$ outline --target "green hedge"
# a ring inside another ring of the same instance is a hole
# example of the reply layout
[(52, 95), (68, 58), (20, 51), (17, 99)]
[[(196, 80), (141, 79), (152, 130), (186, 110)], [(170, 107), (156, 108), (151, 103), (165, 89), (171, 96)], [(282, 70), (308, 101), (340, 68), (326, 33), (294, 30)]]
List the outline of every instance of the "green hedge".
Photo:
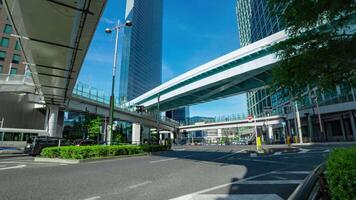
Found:
[(356, 146), (354, 146), (349, 148), (345, 148), (335, 149), (330, 155), (327, 162), (327, 180), (328, 186), (332, 199), (356, 199)]
[(120, 145), (104, 146), (96, 145), (94, 146), (74, 146), (52, 147), (48, 147), (43, 149), (41, 153), (41, 157), (53, 158), (76, 159), (84, 159), (93, 158), (108, 157), (124, 155), (129, 155), (142, 153), (147, 152), (162, 151), (169, 150), (171, 146), (157, 145), (145, 145), (141, 146), (131, 145)]

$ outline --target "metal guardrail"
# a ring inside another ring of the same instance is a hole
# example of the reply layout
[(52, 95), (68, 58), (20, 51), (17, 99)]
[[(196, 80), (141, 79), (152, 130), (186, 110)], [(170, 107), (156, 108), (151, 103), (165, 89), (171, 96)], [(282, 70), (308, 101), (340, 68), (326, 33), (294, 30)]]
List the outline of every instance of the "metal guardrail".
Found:
[(4, 74), (0, 74), (0, 83), (3, 84), (21, 84), (25, 83), (30, 84), (34, 84), (31, 74), (32, 73), (27, 73), (26, 75)]
[[(319, 102), (319, 107), (322, 106), (326, 106), (328, 105), (342, 103), (354, 101), (352, 95), (342, 95), (338, 96), (335, 96), (331, 98), (329, 98)], [(307, 109), (311, 108), (316, 106), (314, 102), (314, 104), (308, 103), (309, 104), (305, 104), (300, 107), (300, 110)]]
[(181, 124), (184, 125), (194, 125), (194, 124), (202, 122), (207, 123), (224, 122), (232, 121), (241, 120), (247, 119), (248, 115), (247, 113), (237, 113), (235, 114), (225, 115), (214, 117), (202, 119), (194, 120), (190, 119), (184, 123)]
[[(81, 98), (87, 99), (101, 104), (108, 105), (110, 104), (110, 95), (108, 95), (104, 92), (95, 88), (89, 86), (89, 85), (78, 82), (75, 86), (73, 90), (73, 94)], [(154, 120), (169, 123), (170, 125), (178, 127), (179, 123), (176, 121), (171, 119), (164, 116), (159, 116), (159, 114), (157, 113), (143, 112), (136, 112), (136, 108), (133, 106), (129, 107), (123, 106), (125, 105), (120, 105), (119, 100), (117, 97), (115, 100), (115, 107), (128, 112), (133, 112), (133, 113), (142, 115), (147, 117), (154, 118)]]
[(303, 200), (314, 199), (318, 199), (317, 196), (319, 195), (319, 191), (321, 187), (319, 183), (320, 175), (324, 172), (326, 168), (326, 164), (322, 163), (310, 174), (307, 177), (296, 189), (289, 197), (288, 200)]

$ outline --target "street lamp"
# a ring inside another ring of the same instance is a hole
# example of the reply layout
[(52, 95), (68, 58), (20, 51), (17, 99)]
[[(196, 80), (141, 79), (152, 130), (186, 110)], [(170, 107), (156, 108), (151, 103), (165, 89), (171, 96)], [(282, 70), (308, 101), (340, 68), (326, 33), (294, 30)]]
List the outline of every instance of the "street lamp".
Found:
[(107, 144), (110, 145), (111, 143), (111, 137), (113, 129), (113, 116), (115, 103), (114, 92), (115, 86), (116, 68), (117, 58), (118, 40), (119, 32), (124, 26), (128, 27), (132, 26), (132, 22), (128, 20), (124, 23), (126, 24), (120, 24), (120, 22), (118, 21), (116, 26), (112, 28), (106, 28), (105, 31), (107, 34), (111, 34), (114, 31), (116, 31), (115, 49), (114, 52), (114, 59), (112, 71), (112, 88), (110, 99), (109, 121), (109, 127), (110, 125), (109, 131), (106, 136)]

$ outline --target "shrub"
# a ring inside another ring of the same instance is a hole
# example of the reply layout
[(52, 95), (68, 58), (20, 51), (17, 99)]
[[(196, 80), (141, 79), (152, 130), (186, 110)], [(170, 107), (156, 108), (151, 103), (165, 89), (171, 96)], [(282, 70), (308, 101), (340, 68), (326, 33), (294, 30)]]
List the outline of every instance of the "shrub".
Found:
[(54, 158), (59, 157), (60, 153), (60, 148), (56, 147), (51, 147), (47, 148), (44, 148), (41, 153), (42, 156), (50, 158)]
[(335, 149), (330, 155), (327, 162), (327, 181), (329, 189), (332, 199), (356, 199), (356, 146), (349, 148), (345, 148)]
[(158, 151), (162, 151), (170, 149), (170, 146), (158, 145), (147, 145), (143, 146), (129, 145), (122, 145), (102, 146), (96, 145), (94, 146), (74, 146), (52, 147), (47, 147), (42, 150), (41, 156), (49, 158), (53, 158), (76, 159), (82, 159), (95, 158), (113, 156), (128, 155), (137, 154), (145, 152)]

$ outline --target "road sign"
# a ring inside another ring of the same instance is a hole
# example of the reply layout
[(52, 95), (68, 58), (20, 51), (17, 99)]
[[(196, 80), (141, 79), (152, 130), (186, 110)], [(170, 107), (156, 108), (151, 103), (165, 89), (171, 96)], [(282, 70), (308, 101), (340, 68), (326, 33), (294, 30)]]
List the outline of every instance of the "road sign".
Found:
[(250, 115), (246, 118), (250, 121), (254, 118), (252, 117), (254, 116)]

